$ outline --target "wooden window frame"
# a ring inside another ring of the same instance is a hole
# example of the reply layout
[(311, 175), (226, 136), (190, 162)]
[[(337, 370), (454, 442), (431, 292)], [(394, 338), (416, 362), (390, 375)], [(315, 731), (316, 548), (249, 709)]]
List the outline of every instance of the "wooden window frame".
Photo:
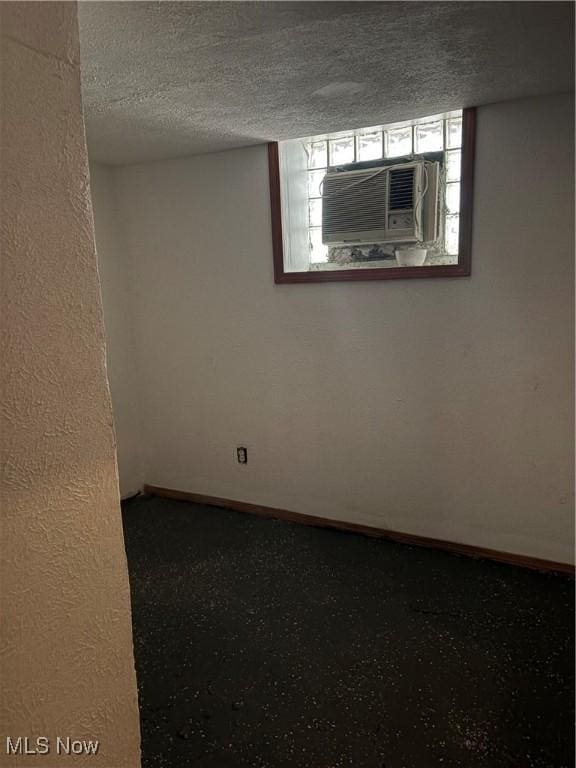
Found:
[(330, 271), (317, 271), (285, 272), (284, 264), (282, 220), (278, 142), (268, 143), (268, 151), (274, 275), (275, 284), (405, 279), (424, 278), (468, 277), (471, 273), (472, 223), (475, 147), (476, 119), (476, 108), (463, 109), (462, 125), (460, 208), (458, 261), (456, 264), (435, 266), (345, 269)]

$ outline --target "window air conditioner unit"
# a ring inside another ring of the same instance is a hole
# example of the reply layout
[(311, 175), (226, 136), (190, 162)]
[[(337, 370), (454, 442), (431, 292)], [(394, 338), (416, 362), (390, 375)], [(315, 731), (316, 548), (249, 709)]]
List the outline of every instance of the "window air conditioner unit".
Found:
[(331, 246), (366, 243), (433, 241), (438, 238), (439, 204), (439, 162), (416, 160), (361, 170), (331, 171), (324, 178), (322, 192), (322, 242)]

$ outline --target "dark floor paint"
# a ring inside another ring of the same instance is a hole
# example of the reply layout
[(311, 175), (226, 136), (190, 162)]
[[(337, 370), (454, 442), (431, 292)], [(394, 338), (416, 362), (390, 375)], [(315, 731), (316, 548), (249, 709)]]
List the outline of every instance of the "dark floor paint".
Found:
[(574, 585), (571, 579), (360, 536), (270, 520), (235, 512), (157, 498), (137, 498), (124, 506), (124, 525), (131, 584), (135, 650), (141, 711), (143, 768), (340, 768), (500, 768), (568, 768), (573, 766)]

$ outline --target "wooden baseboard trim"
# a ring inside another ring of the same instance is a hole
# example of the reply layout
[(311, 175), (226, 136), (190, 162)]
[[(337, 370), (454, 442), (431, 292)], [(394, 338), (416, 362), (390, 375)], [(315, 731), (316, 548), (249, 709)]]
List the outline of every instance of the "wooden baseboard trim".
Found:
[(367, 536), (386, 539), (410, 545), (444, 550), (455, 554), (501, 562), (534, 570), (574, 575), (576, 567), (570, 564), (558, 562), (438, 539), (421, 536), (304, 514), (251, 503), (165, 488), (146, 484), (143, 489), (145, 494), (210, 506), (225, 508), (236, 511), (317, 527), (324, 527), (342, 531), (362, 534)]

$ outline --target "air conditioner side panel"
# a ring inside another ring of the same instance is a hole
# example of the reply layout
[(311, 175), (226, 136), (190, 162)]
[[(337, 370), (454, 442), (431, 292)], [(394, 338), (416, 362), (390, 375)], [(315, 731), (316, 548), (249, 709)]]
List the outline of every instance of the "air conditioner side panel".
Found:
[(423, 234), (422, 238), (424, 242), (431, 242), (436, 240), (439, 235), (439, 186), (440, 182), (439, 175), (439, 163), (431, 163), (427, 166), (428, 180), (428, 185), (423, 204)]

